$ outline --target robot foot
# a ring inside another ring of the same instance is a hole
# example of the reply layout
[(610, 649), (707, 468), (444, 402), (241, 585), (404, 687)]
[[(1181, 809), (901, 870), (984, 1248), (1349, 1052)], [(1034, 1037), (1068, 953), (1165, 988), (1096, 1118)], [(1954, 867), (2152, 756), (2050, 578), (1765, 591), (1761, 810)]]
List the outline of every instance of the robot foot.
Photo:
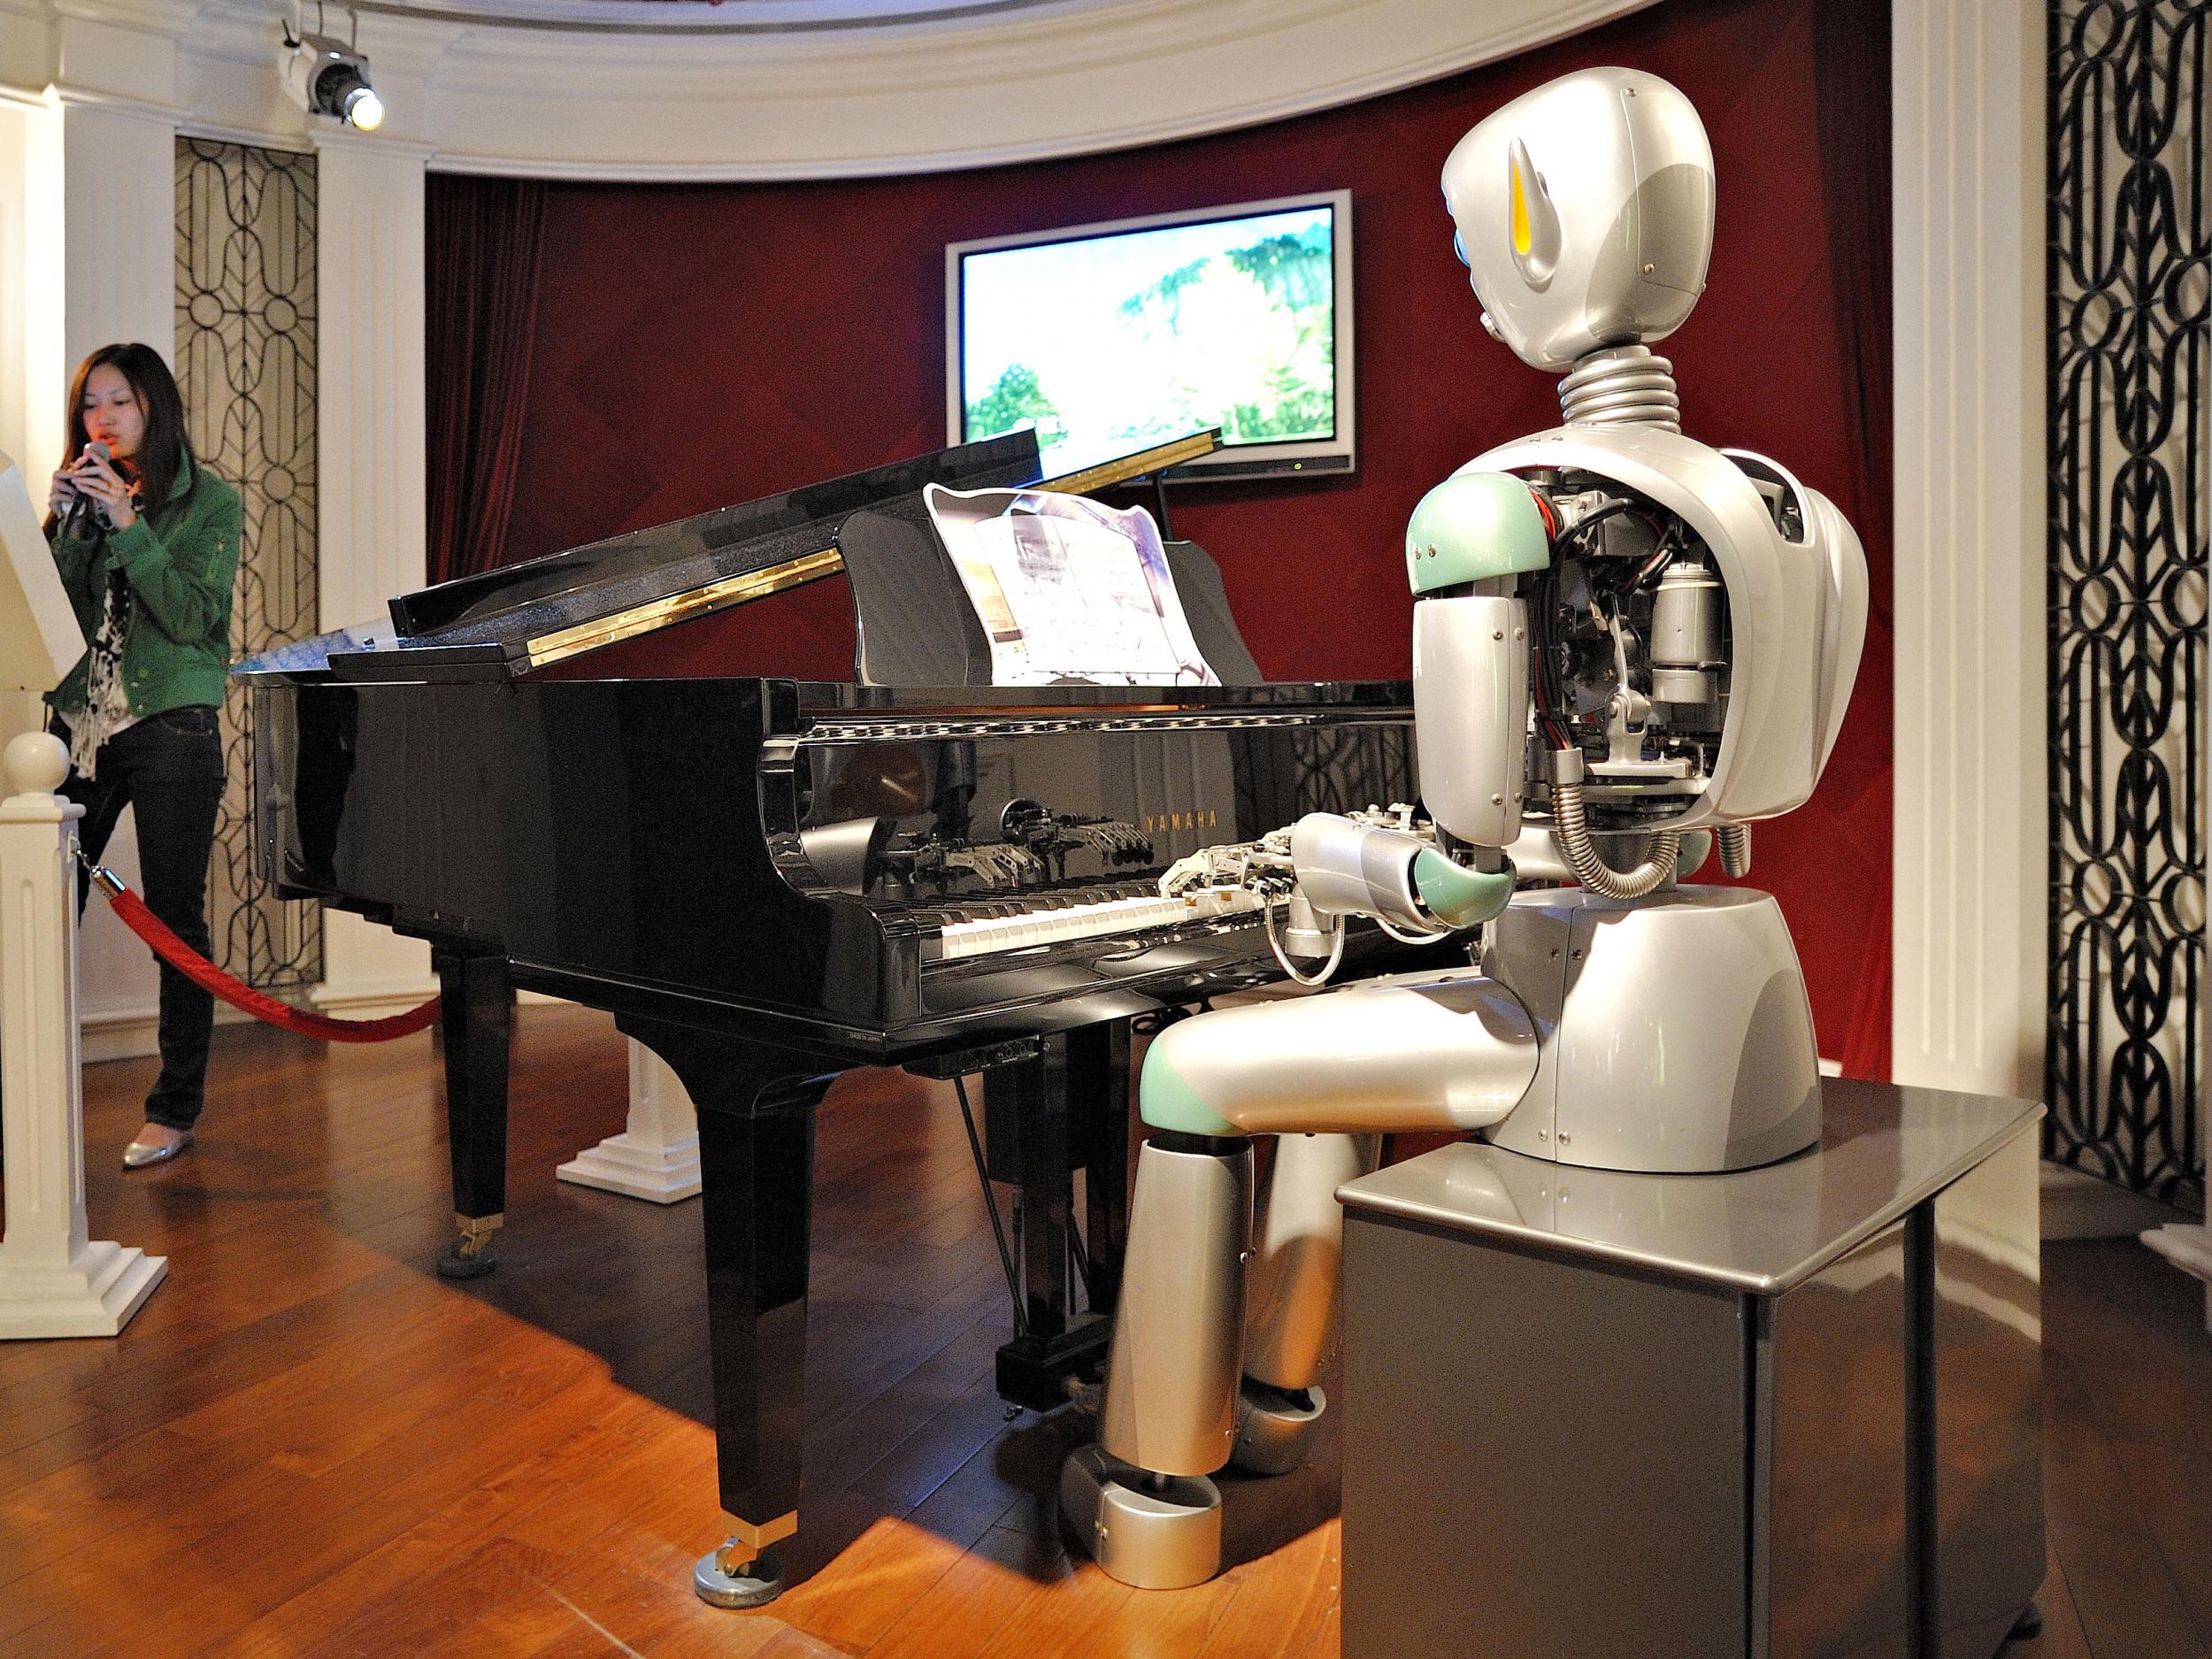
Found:
[(1230, 1461), (1235, 1468), (1249, 1473), (1271, 1476), (1287, 1473), (1303, 1462), (1327, 1405), (1324, 1391), (1317, 1386), (1299, 1391), (1282, 1390), (1248, 1378), (1241, 1381), (1237, 1412), (1237, 1436)]
[(1059, 1482), (1060, 1509), (1077, 1539), (1110, 1578), (1135, 1587), (1152, 1589), (1184, 1588), (1208, 1581), (1221, 1570), (1222, 1518), (1220, 1493), (1209, 1478), (1162, 1476), (1118, 1461), (1094, 1444), (1074, 1453), (1064, 1466)]

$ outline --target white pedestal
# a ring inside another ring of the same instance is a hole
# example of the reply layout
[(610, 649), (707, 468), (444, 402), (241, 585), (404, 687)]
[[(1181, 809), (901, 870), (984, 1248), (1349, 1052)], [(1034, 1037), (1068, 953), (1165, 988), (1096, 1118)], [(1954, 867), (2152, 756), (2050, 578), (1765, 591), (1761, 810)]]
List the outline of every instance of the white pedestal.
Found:
[(88, 1240), (85, 1199), (77, 996), (78, 960), (72, 845), (82, 808), (51, 793), (66, 773), (66, 751), (54, 738), (28, 733), (7, 745), (4, 771), (12, 794), (0, 803), (0, 1135), (4, 1135), (5, 1233), (0, 1240), (0, 1339), (116, 1335), (165, 1276), (165, 1260), (113, 1242)]
[(702, 1189), (695, 1109), (674, 1072), (649, 1050), (634, 1041), (628, 1043), (630, 1103), (626, 1132), (603, 1140), (555, 1171), (559, 1179), (664, 1203), (687, 1199)]
[(2170, 1224), (2142, 1233), (2140, 1241), (2179, 1268), (2205, 1282), (2207, 1328), (2212, 1331), (2212, 1218), (2202, 1224)]

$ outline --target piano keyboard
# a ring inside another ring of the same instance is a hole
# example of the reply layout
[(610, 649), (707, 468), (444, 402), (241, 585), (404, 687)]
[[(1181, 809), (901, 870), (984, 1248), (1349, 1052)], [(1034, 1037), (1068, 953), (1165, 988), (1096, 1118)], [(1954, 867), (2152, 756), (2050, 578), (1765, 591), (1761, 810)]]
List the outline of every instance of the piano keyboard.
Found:
[(1210, 891), (1164, 898), (1156, 892), (1093, 898), (1094, 889), (1048, 896), (1058, 902), (1016, 902), (977, 907), (1004, 913), (968, 915), (942, 924), (937, 955), (940, 960), (950, 961), (1082, 939), (1150, 931), (1237, 914), (1256, 913), (1263, 907), (1259, 895), (1247, 891)]

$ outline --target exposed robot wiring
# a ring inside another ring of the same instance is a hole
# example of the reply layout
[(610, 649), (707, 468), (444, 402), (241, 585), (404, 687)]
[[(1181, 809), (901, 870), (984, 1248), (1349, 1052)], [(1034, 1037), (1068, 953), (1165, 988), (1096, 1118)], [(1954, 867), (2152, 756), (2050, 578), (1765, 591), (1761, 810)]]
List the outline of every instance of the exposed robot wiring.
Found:
[(1281, 944), (1275, 921), (1275, 903), (1271, 901), (1262, 907), (1265, 936), (1279, 964), (1293, 982), (1310, 987), (1317, 987), (1326, 983), (1341, 962), (1344, 946), (1345, 929), (1337, 927), (1330, 955), (1317, 973), (1309, 975), (1295, 966)]
[(1573, 540), (1580, 542), (1586, 555), (1589, 544), (1584, 539), (1586, 532), (1594, 526), (1631, 509), (1632, 503), (1624, 499), (1614, 499), (1579, 518), (1559, 538), (1563, 541)]
[(1670, 830), (1654, 834), (1645, 858), (1631, 870), (1617, 871), (1606, 864), (1592, 842), (1585, 815), (1582, 784), (1556, 783), (1552, 790), (1555, 840), (1581, 886), (1612, 899), (1635, 899), (1652, 893), (1674, 874), (1681, 840), (1680, 832)]
[(1418, 931), (1402, 928), (1386, 918), (1378, 915), (1373, 918), (1379, 928), (1393, 940), (1409, 946), (1421, 947), (1440, 942), (1452, 936), (1452, 930)]
[(1533, 664), (1532, 683), (1539, 720), (1551, 749), (1564, 749), (1573, 744), (1564, 722), (1565, 694), (1559, 675), (1558, 647), (1552, 637), (1550, 619), (1555, 612), (1558, 581), (1556, 563), (1539, 572), (1532, 584), (1529, 612)]

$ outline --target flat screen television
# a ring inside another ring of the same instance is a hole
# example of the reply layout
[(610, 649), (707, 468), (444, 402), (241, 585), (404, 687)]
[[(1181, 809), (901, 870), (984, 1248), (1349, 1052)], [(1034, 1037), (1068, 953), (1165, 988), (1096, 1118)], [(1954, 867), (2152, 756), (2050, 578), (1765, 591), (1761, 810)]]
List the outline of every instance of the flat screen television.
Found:
[(1217, 425), (1222, 449), (1176, 470), (1179, 477), (1262, 477), (1346, 473), (1356, 468), (1350, 192), (1335, 191), (960, 242), (947, 247), (948, 442), (966, 442), (1033, 424), (1050, 477)]

